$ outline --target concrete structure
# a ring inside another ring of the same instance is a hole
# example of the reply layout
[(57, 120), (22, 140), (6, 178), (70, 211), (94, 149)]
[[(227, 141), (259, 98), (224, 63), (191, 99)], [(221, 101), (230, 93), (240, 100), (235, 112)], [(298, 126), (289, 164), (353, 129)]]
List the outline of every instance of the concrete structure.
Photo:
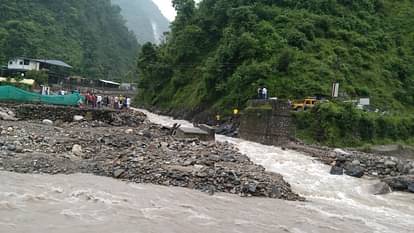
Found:
[(48, 69), (52, 66), (67, 68), (71, 69), (72, 67), (69, 65), (61, 61), (57, 60), (46, 60), (40, 59), (20, 58), (16, 58), (9, 60), (7, 69), (9, 70), (26, 71), (36, 70), (34, 71), (39, 71), (44, 69)]
[(288, 143), (293, 137), (291, 110), (291, 108), (287, 100), (251, 100), (249, 103), (247, 108), (242, 112), (239, 133), (241, 138), (252, 141), (268, 145), (282, 146)]
[(215, 139), (215, 133), (214, 129), (206, 125), (202, 125), (200, 128), (194, 127), (195, 128), (185, 127), (181, 127), (177, 129), (174, 135), (175, 137), (180, 138), (198, 138), (199, 140), (206, 141), (214, 141)]
[(47, 72), (48, 76), (48, 84), (56, 84), (62, 82), (65, 78), (69, 76), (69, 71), (72, 67), (64, 62), (57, 60), (32, 59), (30, 58), (18, 57), (9, 60), (7, 68), (1, 70), (1, 74), (7, 77), (20, 76), (25, 76), (26, 72), (31, 71), (43, 71)]

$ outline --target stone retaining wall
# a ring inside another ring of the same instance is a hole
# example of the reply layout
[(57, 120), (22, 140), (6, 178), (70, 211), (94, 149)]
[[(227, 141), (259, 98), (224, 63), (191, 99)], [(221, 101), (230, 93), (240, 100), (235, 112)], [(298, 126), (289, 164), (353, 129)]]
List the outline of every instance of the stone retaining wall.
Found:
[(290, 107), (287, 101), (281, 100), (251, 100), (249, 103), (247, 108), (242, 113), (239, 133), (241, 138), (252, 141), (258, 142), (263, 144), (281, 146), (287, 144), (292, 137), (292, 120), (290, 111)]

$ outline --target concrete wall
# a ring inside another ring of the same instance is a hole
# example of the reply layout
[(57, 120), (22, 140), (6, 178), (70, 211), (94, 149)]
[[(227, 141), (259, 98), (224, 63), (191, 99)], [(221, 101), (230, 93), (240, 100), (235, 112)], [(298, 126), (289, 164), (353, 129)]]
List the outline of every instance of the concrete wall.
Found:
[(293, 133), (292, 126), (292, 119), (290, 111), (290, 106), (288, 102), (283, 100), (251, 100), (249, 103), (247, 108), (242, 112), (239, 133), (241, 138), (248, 140), (257, 142), (268, 145), (282, 146), (288, 143), (292, 137)]

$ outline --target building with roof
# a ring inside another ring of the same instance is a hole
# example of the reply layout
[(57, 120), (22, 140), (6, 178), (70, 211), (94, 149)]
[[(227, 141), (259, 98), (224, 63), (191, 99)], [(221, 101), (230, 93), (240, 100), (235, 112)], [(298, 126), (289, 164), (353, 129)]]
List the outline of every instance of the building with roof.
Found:
[(64, 62), (59, 60), (34, 59), (21, 57), (17, 57), (9, 60), (5, 74), (7, 76), (22, 75), (23, 77), (25, 73), (29, 71), (47, 71), (49, 78), (49, 83), (57, 83), (65, 77), (69, 76), (69, 72), (72, 67)]
[(15, 58), (8, 61), (8, 69), (11, 70), (27, 71), (34, 70), (38, 71), (46, 69), (51, 69), (49, 68), (53, 66), (65, 68), (72, 69), (72, 66), (69, 65), (62, 61), (58, 60), (48, 60), (40, 59), (20, 58)]

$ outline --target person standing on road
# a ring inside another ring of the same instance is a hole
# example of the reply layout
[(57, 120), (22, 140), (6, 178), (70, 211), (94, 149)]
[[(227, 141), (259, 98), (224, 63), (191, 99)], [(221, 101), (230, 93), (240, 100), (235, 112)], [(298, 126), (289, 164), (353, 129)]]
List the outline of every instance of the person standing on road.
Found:
[(263, 99), (267, 99), (268, 97), (268, 91), (266, 87), (265, 87), (262, 89)]
[(100, 108), (102, 107), (102, 96), (101, 95), (97, 95), (97, 107)]
[(259, 87), (257, 91), (258, 91), (258, 99), (262, 99), (263, 97), (263, 88), (261, 87)]

